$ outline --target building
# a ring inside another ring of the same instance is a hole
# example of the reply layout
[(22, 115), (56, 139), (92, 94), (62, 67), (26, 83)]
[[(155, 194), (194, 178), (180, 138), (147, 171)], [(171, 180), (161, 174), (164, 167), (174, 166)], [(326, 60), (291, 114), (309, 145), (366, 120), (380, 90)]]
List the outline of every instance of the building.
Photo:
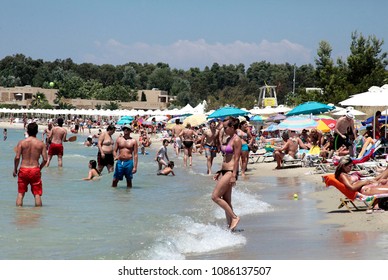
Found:
[[(78, 109), (94, 109), (99, 106), (103, 106), (113, 101), (119, 103), (121, 109), (133, 109), (154, 110), (158, 109), (162, 110), (167, 108), (170, 102), (174, 100), (175, 96), (169, 96), (167, 91), (162, 91), (155, 88), (151, 90), (138, 90), (138, 101), (126, 102), (111, 100), (81, 99), (64, 99), (63, 102), (73, 105)], [(16, 87), (10, 88), (0, 87), (0, 104), (15, 104), (22, 108), (29, 108), (33, 99), (34, 94), (41, 93), (45, 95), (48, 102), (51, 106), (55, 107), (58, 105), (54, 103), (58, 89), (46, 89), (38, 87), (25, 86), (23, 87)]]
[(0, 104), (15, 104), (22, 108), (26, 108), (30, 107), (34, 95), (38, 93), (43, 93), (48, 101), (50, 105), (55, 106), (54, 101), (56, 95), (57, 89), (46, 89), (38, 87), (25, 86), (23, 87), (0, 87)]

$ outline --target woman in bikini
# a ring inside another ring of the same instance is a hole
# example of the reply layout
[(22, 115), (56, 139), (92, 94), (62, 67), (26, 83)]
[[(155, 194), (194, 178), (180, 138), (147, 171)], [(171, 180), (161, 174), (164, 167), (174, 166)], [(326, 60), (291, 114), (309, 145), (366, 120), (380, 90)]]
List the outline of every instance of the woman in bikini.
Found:
[(89, 163), (89, 170), (88, 177), (82, 179), (85, 180), (90, 180), (99, 179), (100, 175), (100, 173), (97, 169), (97, 162), (94, 160), (90, 160)]
[(237, 134), (241, 139), (242, 143), (241, 158), (241, 175), (245, 177), (245, 171), (247, 170), (247, 166), (248, 164), (250, 147), (252, 146), (254, 138), (253, 138), (249, 129), (247, 121), (242, 121), (240, 124), (238, 131), (237, 129)]
[(212, 194), (212, 200), (224, 209), (228, 226), (230, 230), (234, 230), (236, 227), (240, 219), (233, 211), (232, 202), (232, 189), (236, 182), (238, 175), (239, 159), (240, 161), (242, 143), (240, 137), (236, 134), (239, 124), (239, 120), (232, 117), (228, 117), (223, 121), (224, 133), (227, 137), (226, 143), (221, 145), (220, 149), (224, 156), (221, 169), (214, 177), (217, 182)]
[(97, 157), (98, 167), (98, 171), (101, 173), (104, 167), (106, 166), (108, 170), (109, 173), (114, 171), (114, 157), (113, 153), (114, 147), (114, 141), (112, 138), (113, 133), (114, 135), (115, 130), (115, 126), (111, 125), (110, 125), (106, 128), (106, 132), (101, 133), (98, 139), (98, 149), (99, 149)]
[(360, 176), (356, 173), (349, 174), (353, 166), (353, 162), (350, 156), (345, 156), (341, 158), (341, 159), (336, 169), (335, 174), (335, 178), (339, 181), (343, 183), (349, 190), (360, 192), (361, 194), (368, 195), (383, 194), (388, 193), (388, 179), (383, 179), (375, 180), (377, 179), (361, 180)]

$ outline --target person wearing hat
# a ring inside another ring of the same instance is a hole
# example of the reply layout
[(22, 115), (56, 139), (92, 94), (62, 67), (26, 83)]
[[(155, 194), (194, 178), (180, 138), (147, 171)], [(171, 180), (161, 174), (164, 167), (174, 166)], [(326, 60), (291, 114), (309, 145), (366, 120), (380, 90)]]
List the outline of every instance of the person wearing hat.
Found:
[[(352, 113), (351, 112), (347, 112), (346, 114), (338, 119), (334, 130), (334, 150), (336, 151), (343, 145), (344, 145), (348, 148), (352, 146), (353, 145), (353, 141), (357, 138), (356, 132), (354, 124), (354, 117)], [(349, 149), (349, 151), (353, 151), (353, 149)]]
[(114, 172), (112, 184), (112, 187), (116, 187), (119, 181), (123, 180), (125, 175), (127, 183), (127, 188), (131, 188), (133, 175), (137, 172), (138, 158), (138, 145), (137, 140), (131, 137), (130, 134), (132, 130), (130, 125), (124, 125), (122, 128), (123, 136), (117, 138), (116, 141), (113, 152), (117, 161)]

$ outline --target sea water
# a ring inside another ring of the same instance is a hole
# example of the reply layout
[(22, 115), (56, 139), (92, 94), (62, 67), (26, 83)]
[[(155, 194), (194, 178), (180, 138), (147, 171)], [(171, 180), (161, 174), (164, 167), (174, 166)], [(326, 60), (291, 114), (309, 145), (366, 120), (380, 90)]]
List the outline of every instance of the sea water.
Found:
[[(172, 148), (169, 148), (170, 159), (176, 161), (175, 176), (156, 176), (157, 164), (154, 160), (155, 151), (159, 144), (154, 144), (148, 155), (139, 155), (138, 171), (134, 176), (132, 189), (127, 189), (125, 180), (120, 181), (117, 188), (111, 188), (112, 176), (105, 168), (101, 179), (94, 181), (83, 181), (82, 178), (87, 176), (89, 159), (96, 159), (97, 147), (84, 147), (83, 142), (87, 136), (79, 135), (78, 141), (64, 144), (63, 168), (57, 167), (57, 157), (54, 156), (49, 167), (42, 170), (43, 189), (43, 207), (39, 208), (34, 207), (34, 199), (30, 192), (26, 193), (23, 208), (15, 207), (17, 191), (17, 179), (12, 176), (14, 153), (13, 149), (17, 142), (23, 138), (23, 130), (8, 129), (8, 139), (1, 142), (0, 166), (2, 193), (0, 204), (2, 219), (2, 228), (0, 235), (0, 259), (184, 259), (188, 256), (246, 245), (245, 235), (232, 233), (226, 229), (224, 213), (211, 200), (211, 193), (215, 184), (211, 177), (204, 174), (207, 165), (204, 160), (195, 161), (192, 168), (183, 168), (182, 156), (176, 158)], [(236, 190), (234, 197), (236, 205), (244, 205), (245, 210), (241, 209), (241, 214), (252, 214), (268, 211), (270, 205), (261, 201), (256, 195)]]
[[(156, 176), (157, 164), (154, 160), (156, 149), (161, 146), (161, 142), (154, 142), (146, 155), (139, 155), (138, 172), (133, 176), (133, 189), (127, 189), (125, 181), (120, 181), (117, 188), (111, 188), (112, 174), (104, 170), (101, 179), (94, 181), (82, 181), (88, 175), (88, 160), (96, 159), (97, 148), (82, 145), (87, 135), (79, 135), (76, 142), (64, 144), (63, 168), (57, 167), (57, 157), (53, 157), (50, 167), (42, 169), (43, 187), (43, 207), (35, 208), (32, 193), (26, 193), (23, 207), (16, 207), (17, 179), (12, 176), (15, 144), (24, 137), (24, 130), (8, 129), (8, 139), (0, 142), (0, 161), (1, 187), (0, 206), (1, 220), (0, 243), (0, 259), (17, 260), (21, 259), (106, 260), (206, 259), (340, 259), (384, 258), (388, 256), (387, 250), (380, 249), (387, 239), (385, 235), (367, 236), (365, 241), (355, 246), (338, 237), (338, 231), (331, 225), (318, 224), (323, 215), (316, 207), (316, 202), (307, 198), (307, 192), (317, 191), (303, 178), (292, 178), (252, 177), (246, 180), (240, 177), (233, 191), (233, 209), (242, 218), (236, 232), (227, 231), (224, 212), (210, 199), (215, 183), (206, 173), (206, 163), (204, 155), (194, 154), (193, 167), (183, 167), (182, 154), (177, 158), (171, 146), (167, 147), (170, 159), (175, 161), (174, 176)], [(220, 167), (221, 156), (216, 157), (213, 167), (213, 172)], [(248, 166), (252, 172), (260, 172), (260, 163)], [(297, 202), (293, 198), (294, 193), (300, 194)]]

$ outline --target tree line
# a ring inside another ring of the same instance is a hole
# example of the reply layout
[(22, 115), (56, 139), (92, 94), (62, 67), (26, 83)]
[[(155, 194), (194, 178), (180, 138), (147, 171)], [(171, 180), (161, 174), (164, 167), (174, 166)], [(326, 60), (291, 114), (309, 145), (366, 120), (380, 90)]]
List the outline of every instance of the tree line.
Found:
[[(125, 64), (116, 66), (108, 64), (98, 65), (90, 63), (75, 64), (70, 58), (64, 60), (58, 59), (52, 62), (39, 59), (35, 60), (22, 54), (7, 56), (0, 60), (0, 86), (7, 87), (30, 85), (36, 87), (48, 88), (53, 87), (59, 90), (56, 101), (60, 108), (70, 108), (71, 104), (66, 104), (63, 100), (69, 98), (96, 99), (109, 100), (108, 107), (115, 109), (118, 105), (115, 101), (121, 101), (125, 102), (138, 100), (137, 91), (143, 89), (149, 89), (156, 88), (167, 91), (170, 95), (176, 96), (176, 100), (170, 104), (170, 108), (181, 107), (187, 104), (194, 106), (206, 99), (209, 109), (215, 109), (227, 104), (250, 109), (257, 104), (259, 93), (259, 87), (266, 85), (277, 85), (277, 92), (278, 104), (293, 106), (311, 100), (320, 102), (336, 104), (353, 94), (366, 91), (372, 86), (380, 86), (388, 82), (387, 65), (387, 52), (383, 52), (382, 48), (384, 41), (372, 35), (366, 37), (356, 31), (351, 33), (350, 54), (346, 59), (339, 58), (335, 60), (332, 57), (332, 48), (329, 42), (323, 41), (319, 42), (315, 62), (315, 66), (311, 64), (298, 66), (289, 63), (279, 64), (272, 64), (266, 61), (254, 62), (246, 69), (245, 64), (231, 65), (220, 65), (216, 63), (201, 70), (195, 67), (185, 70), (172, 68), (167, 64), (162, 62), (155, 64), (130, 62)], [(38, 93), (33, 99), (32, 107), (48, 107), (44, 95)], [(317, 91), (305, 92), (307, 87), (323, 88), (323, 93)]]

